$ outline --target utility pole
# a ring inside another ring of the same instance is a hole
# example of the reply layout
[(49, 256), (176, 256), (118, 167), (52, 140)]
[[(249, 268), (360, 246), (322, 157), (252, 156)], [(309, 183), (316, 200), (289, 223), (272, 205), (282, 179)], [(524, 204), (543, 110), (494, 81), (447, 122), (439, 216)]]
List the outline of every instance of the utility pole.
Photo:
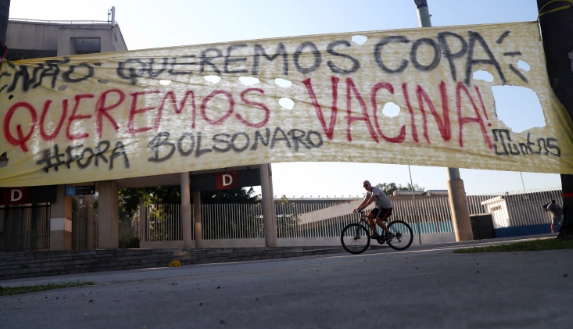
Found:
[[(0, 70), (2, 66), (2, 59), (5, 55), (7, 34), (7, 29), (9, 14), (10, 0), (0, 0)], [(7, 165), (9, 159), (8, 158), (6, 152), (3, 152), (0, 156), (0, 167), (3, 167)]]
[[(447, 168), (448, 172), (448, 183), (447, 181), (448, 194), (452, 216), (453, 225), (455, 231), (456, 241), (468, 241), (474, 239), (471, 224), (464, 185), (460, 175), (459, 168)], [(428, 7), (427, 0), (414, 0), (417, 7), (418, 16), (420, 27), (431, 27), (431, 20)]]
[[(7, 29), (9, 14), (10, 0), (0, 0), (0, 48), (1, 46), (0, 53), (0, 57), (3, 55), (4, 51), (4, 47), (6, 44), (7, 33)], [(1, 67), (1, 62), (0, 65)]]
[[(547, 72), (551, 86), (556, 96), (564, 106), (573, 121), (573, 38), (571, 38), (573, 31), (573, 9), (568, 1), (537, 0), (537, 4), (540, 14), (539, 18), (546, 60)], [(562, 174), (561, 179), (563, 198), (563, 204), (564, 216), (562, 225), (558, 237), (560, 239), (569, 240), (573, 240), (573, 175), (566, 175)]]

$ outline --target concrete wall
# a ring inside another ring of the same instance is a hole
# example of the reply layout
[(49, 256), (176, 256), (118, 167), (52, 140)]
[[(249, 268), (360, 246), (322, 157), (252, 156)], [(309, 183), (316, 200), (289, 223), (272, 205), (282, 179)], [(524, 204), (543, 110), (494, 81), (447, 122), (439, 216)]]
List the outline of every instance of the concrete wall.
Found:
[(6, 43), (10, 48), (15, 49), (46, 50), (56, 50), (58, 45), (58, 34), (60, 27), (56, 25), (51, 25), (40, 23), (17, 22), (9, 21), (7, 31), (7, 39)]
[(57, 190), (57, 198), (56, 202), (51, 203), (50, 237), (50, 250), (71, 250), (72, 246), (72, 197), (65, 197), (65, 185), (58, 185)]
[[(183, 241), (164, 241), (154, 242), (144, 241), (140, 241), (140, 248), (143, 249), (182, 249), (183, 247)], [(193, 242), (193, 248), (194, 246), (194, 240)]]
[[(448, 233), (433, 233), (423, 234), (421, 235), (421, 239), (422, 245), (443, 243), (456, 242), (455, 232), (450, 232)], [(412, 245), (419, 245), (418, 235), (415, 235), (414, 238)]]
[[(524, 226), (512, 227), (498, 228), (494, 230), (496, 238), (500, 238), (520, 236), (538, 234), (546, 234), (551, 232), (551, 227), (550, 229), (551, 224), (537, 224), (539, 225)], [(559, 232), (561, 225), (555, 225), (555, 232)]]
[(119, 229), (118, 225), (119, 221), (118, 208), (118, 189), (117, 184), (113, 181), (101, 181), (96, 183), (96, 189), (99, 195), (98, 198), (98, 247), (104, 249), (109, 249), (118, 248)]
[(340, 237), (329, 237), (325, 238), (278, 238), (278, 247), (287, 247), (310, 246), (341, 246), (341, 242)]
[(58, 56), (74, 55), (76, 52), (72, 43), (73, 38), (87, 39), (89, 38), (100, 39), (100, 52), (126, 51), (127, 47), (122, 35), (121, 31), (118, 25), (112, 28), (111, 25), (103, 23), (95, 24), (75, 24), (47, 23), (16, 21), (9, 21), (7, 32), (7, 44), (11, 49), (30, 50), (57, 51)]
[[(225, 239), (203, 240), (203, 248), (261, 248), (265, 247), (265, 240), (262, 238), (257, 238), (253, 239)], [(329, 237), (327, 238), (278, 238), (278, 247), (297, 247), (334, 246), (341, 246), (340, 237)], [(448, 233), (444, 233), (422, 234), (422, 245), (455, 242), (455, 234), (452, 232)], [(139, 248), (152, 249), (172, 249), (183, 248), (183, 241), (149, 242), (142, 241)], [(411, 246), (419, 245), (419, 240), (416, 234)], [(371, 244), (376, 244), (376, 241), (371, 241)], [(193, 247), (194, 249), (194, 240)]]
[(112, 39), (113, 47), (113, 51), (126, 51), (128, 50), (127, 46), (120, 29), (118, 25), (115, 26), (117, 27), (112, 30), (113, 37)]

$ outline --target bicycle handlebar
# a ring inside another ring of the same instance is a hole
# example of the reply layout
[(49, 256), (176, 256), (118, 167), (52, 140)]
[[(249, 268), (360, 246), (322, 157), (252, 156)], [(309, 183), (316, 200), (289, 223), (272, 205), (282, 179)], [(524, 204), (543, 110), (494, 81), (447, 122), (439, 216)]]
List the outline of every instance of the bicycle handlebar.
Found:
[(364, 210), (356, 210), (358, 211), (353, 211), (353, 213), (357, 213), (360, 214), (361, 217), (366, 217)]

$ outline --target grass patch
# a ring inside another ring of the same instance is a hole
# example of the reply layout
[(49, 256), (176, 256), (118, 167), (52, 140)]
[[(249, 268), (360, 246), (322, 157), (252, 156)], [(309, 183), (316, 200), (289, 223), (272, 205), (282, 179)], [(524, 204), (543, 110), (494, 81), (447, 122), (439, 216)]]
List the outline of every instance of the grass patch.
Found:
[(530, 251), (550, 250), (565, 249), (573, 249), (573, 240), (560, 240), (556, 238), (550, 238), (548, 239), (539, 239), (508, 244), (483, 247), (474, 247), (454, 250), (454, 253), (469, 253), (492, 252), (507, 252)]
[(70, 282), (52, 283), (36, 285), (29, 286), (11, 287), (4, 287), (0, 286), (0, 296), (4, 296), (22, 294), (43, 291), (59, 289), (64, 288), (84, 286), (90, 285), (94, 285), (95, 283), (90, 281), (84, 282), (79, 281), (75, 282)]

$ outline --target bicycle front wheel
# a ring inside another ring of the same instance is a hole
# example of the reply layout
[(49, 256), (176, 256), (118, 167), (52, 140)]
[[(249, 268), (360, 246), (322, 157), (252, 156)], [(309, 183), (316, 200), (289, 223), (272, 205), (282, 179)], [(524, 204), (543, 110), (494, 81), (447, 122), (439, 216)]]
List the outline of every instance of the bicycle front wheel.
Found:
[(341, 243), (344, 249), (348, 252), (352, 254), (359, 254), (365, 251), (369, 247), (370, 243), (370, 236), (368, 230), (362, 225), (356, 223), (347, 225), (342, 231), (341, 236)]
[(413, 232), (411, 228), (407, 223), (400, 220), (392, 221), (388, 226), (389, 231), (395, 235), (395, 236), (388, 244), (390, 247), (396, 250), (404, 250), (408, 248), (411, 244), (413, 240)]

